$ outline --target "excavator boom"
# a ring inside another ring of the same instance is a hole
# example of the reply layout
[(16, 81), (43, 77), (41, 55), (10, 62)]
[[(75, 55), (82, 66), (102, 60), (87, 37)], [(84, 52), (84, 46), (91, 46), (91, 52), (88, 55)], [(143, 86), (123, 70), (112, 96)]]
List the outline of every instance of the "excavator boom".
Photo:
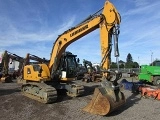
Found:
[[(70, 44), (84, 36), (97, 29), (98, 28), (100, 28), (101, 49), (101, 51), (102, 58), (104, 58), (109, 48), (111, 41), (110, 42), (112, 33), (111, 29), (115, 27), (120, 24), (120, 16), (119, 14), (113, 5), (108, 1), (104, 4), (103, 12), (100, 14), (97, 13), (92, 15), (87, 19), (76, 26), (66, 31), (60, 35), (59, 36), (56, 40), (53, 47), (51, 54), (51, 56), (49, 66), (50, 70), (52, 68), (53, 71), (57, 69), (58, 62), (62, 54), (65, 50)], [(102, 67), (108, 69), (109, 67), (109, 62), (105, 57), (105, 62), (104, 62)]]

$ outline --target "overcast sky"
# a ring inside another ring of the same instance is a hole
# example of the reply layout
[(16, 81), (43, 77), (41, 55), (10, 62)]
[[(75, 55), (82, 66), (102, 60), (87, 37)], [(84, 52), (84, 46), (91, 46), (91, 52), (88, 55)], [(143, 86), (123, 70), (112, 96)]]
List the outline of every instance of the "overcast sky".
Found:
[[(38, 56), (43, 57), (50, 59), (50, 55), (53, 44), (57, 37), (69, 28), (73, 27), (90, 15), (94, 13), (103, 7), (105, 0), (0, 0), (0, 52), (7, 50), (20, 56), (25, 57), (26, 53), (30, 53)], [(149, 64), (151, 61), (151, 55), (153, 60), (156, 59), (160, 59), (159, 53), (160, 49), (160, 38), (159, 34), (160, 28), (160, 0), (110, 0), (115, 6), (119, 12), (121, 16), (122, 21), (120, 25), (119, 46), (120, 55), (119, 59), (125, 61), (127, 57), (128, 53), (131, 53), (133, 60), (141, 64)], [(100, 43), (99, 28), (93, 32), (85, 36), (71, 45), (66, 49), (74, 54), (78, 55), (81, 61), (84, 59), (90, 60), (94, 63), (98, 63), (101, 61), (100, 50)], [(113, 54), (112, 55), (112, 61), (115, 61)]]

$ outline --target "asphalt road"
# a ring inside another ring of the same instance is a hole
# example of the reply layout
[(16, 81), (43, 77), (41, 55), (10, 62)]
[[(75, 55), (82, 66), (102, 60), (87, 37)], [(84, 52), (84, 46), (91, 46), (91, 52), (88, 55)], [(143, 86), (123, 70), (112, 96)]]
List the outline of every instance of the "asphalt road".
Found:
[(90, 101), (95, 87), (101, 83), (87, 83), (79, 81), (79, 84), (81, 84), (85, 85), (85, 88), (86, 92), (84, 96), (75, 98), (71, 98), (65, 95), (61, 96), (58, 98), (58, 102), (51, 104), (43, 104), (31, 99), (26, 97), (21, 94), (20, 89), (21, 85), (16, 83), (17, 82), (9, 83), (0, 83), (0, 119), (3, 120), (107, 120), (158, 120), (160, 117), (160, 101), (155, 100), (151, 99), (145, 99), (140, 97), (142, 96), (134, 94), (133, 94), (129, 91), (125, 90), (123, 91), (126, 98), (126, 103), (117, 110), (106, 116), (93, 115), (82, 111), (82, 108), (86, 106), (89, 101)]

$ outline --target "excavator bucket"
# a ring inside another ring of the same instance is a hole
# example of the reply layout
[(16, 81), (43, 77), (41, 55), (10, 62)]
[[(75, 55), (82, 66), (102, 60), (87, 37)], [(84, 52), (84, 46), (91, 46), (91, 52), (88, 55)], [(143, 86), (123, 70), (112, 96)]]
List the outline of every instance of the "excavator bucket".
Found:
[(114, 88), (114, 89), (110, 86), (100, 86), (102, 87), (95, 88), (95, 89), (92, 99), (88, 105), (81, 110), (88, 112), (92, 114), (103, 115), (101, 116), (107, 115), (121, 106), (125, 103), (125, 99), (124, 95), (120, 90), (119, 88), (117, 89)]

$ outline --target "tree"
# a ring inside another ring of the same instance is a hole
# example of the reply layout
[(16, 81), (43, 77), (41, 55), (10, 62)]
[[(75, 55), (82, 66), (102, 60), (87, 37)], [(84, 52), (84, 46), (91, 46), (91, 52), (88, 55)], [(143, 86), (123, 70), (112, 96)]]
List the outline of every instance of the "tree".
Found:
[(126, 62), (129, 63), (133, 63), (132, 55), (129, 53), (127, 56)]
[(117, 68), (117, 64), (114, 62), (112, 62), (110, 66), (112, 68)]
[[(129, 52), (126, 59), (126, 62), (125, 62), (121, 60), (119, 62), (119, 68), (139, 68), (139, 66), (138, 62), (134, 61), (136, 62), (134, 62), (131, 54)], [(116, 62), (112, 62), (110, 67), (113, 68), (117, 68), (117, 63)]]
[(120, 68), (124, 68), (126, 66), (124, 64), (120, 64), (119, 67)]
[(137, 62), (133, 62), (133, 64), (132, 68), (139, 68), (139, 64)]
[[(124, 68), (125, 62), (121, 60), (119, 62), (119, 68)], [(116, 62), (112, 62), (110, 67), (113, 68), (117, 68), (118, 67)]]
[(119, 68), (124, 68), (125, 66), (125, 62), (121, 60), (119, 62)]
[(133, 62), (132, 55), (130, 53), (127, 55), (125, 67), (128, 68), (132, 68), (133, 66)]
[(132, 68), (133, 63), (129, 62), (126, 62), (125, 67), (126, 68)]

